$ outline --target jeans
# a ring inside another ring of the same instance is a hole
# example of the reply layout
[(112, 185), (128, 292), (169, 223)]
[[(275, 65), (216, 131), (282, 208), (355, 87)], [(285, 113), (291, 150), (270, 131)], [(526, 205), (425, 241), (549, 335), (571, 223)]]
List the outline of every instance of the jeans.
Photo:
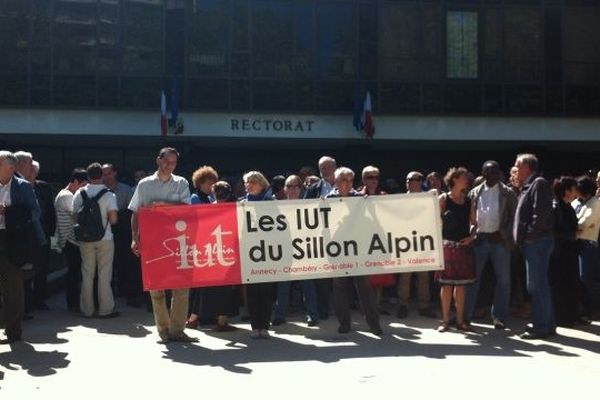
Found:
[(66, 300), (68, 309), (73, 311), (79, 309), (80, 305), (80, 288), (82, 277), (81, 266), (82, 264), (80, 250), (78, 246), (70, 242), (66, 242), (63, 252), (67, 264), (66, 287)]
[(523, 253), (525, 258), (526, 266), (527, 289), (531, 296), (533, 320), (533, 331), (537, 334), (548, 334), (553, 332), (556, 327), (549, 283), (548, 274), (550, 257), (553, 250), (554, 240), (551, 235), (523, 245)]
[(583, 301), (584, 311), (589, 317), (592, 312), (600, 307), (600, 256), (597, 243), (583, 240), (579, 240), (579, 272), (581, 281), (583, 284)]
[[(311, 320), (318, 320), (319, 318), (317, 307), (317, 301), (315, 284), (313, 280), (301, 280), (300, 282), (302, 289), (304, 305), (308, 316)], [(290, 289), (292, 281), (277, 282), (277, 300), (274, 312), (274, 318), (277, 319), (285, 320), (286, 318), (289, 301)]]
[(484, 237), (478, 239), (474, 246), (475, 265), (476, 269), (477, 279), (475, 283), (467, 287), (465, 310), (465, 320), (471, 321), (479, 292), (482, 273), (487, 263), (490, 258), (494, 271), (496, 283), (494, 293), (494, 299), (492, 309), (492, 318), (496, 318), (504, 322), (507, 321), (510, 298), (510, 289), (511, 251), (502, 243), (495, 243)]

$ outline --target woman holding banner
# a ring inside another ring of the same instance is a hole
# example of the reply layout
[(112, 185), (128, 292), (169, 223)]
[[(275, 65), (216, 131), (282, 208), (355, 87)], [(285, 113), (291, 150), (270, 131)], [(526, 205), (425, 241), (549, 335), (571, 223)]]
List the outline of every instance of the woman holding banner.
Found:
[[(375, 292), (369, 281), (369, 276), (356, 276), (354, 277), (333, 278), (333, 285), (335, 311), (339, 322), (338, 333), (348, 333), (351, 329), (350, 296), (353, 294), (352, 285), (355, 286), (366, 319), (372, 333), (379, 336), (383, 334), (380, 324)], [(325, 198), (331, 198), (355, 196), (361, 196), (361, 194), (353, 189), (354, 173), (351, 169), (344, 167), (340, 167), (335, 170), (335, 184), (333, 189)]]
[(458, 330), (472, 332), (473, 328), (464, 321), (465, 285), (473, 283), (476, 279), (473, 254), (471, 245), (474, 239), (470, 236), (470, 224), (471, 204), (470, 199), (466, 197), (469, 185), (468, 172), (464, 167), (459, 168), (450, 168), (444, 179), (449, 191), (440, 195), (439, 199), (443, 225), (442, 234), (444, 245), (444, 259), (445, 269), (436, 273), (436, 279), (441, 285), (440, 293), (442, 309), (442, 322), (438, 329), (439, 332), (445, 332), (449, 329), (450, 319), (450, 309), (453, 297), (455, 302), (456, 314), (456, 326)]
[[(387, 193), (381, 188), (380, 181), (380, 171), (376, 166), (368, 165), (362, 169), (362, 187), (358, 189), (359, 194), (365, 196), (386, 195)], [(390, 312), (385, 309), (381, 304), (384, 287), (390, 287), (396, 285), (396, 279), (395, 274), (378, 274), (378, 275), (369, 275), (369, 282), (374, 289), (376, 294), (376, 302), (379, 308), (379, 313), (382, 315), (390, 315)]]
[[(232, 286), (217, 286), (204, 288), (203, 300), (210, 308), (213, 314), (216, 318), (216, 324), (214, 330), (217, 332), (228, 332), (238, 330), (235, 326), (230, 325), (228, 320), (230, 316), (235, 315), (234, 294), (237, 293), (237, 286)], [(212, 187), (212, 196), (216, 201), (216, 203), (223, 203), (235, 201), (232, 195), (232, 190), (230, 185), (224, 181), (217, 181)]]
[[(215, 202), (212, 192), (212, 187), (218, 180), (218, 173), (212, 166), (202, 166), (195, 171), (192, 176), (192, 182), (196, 193), (191, 194), (191, 204), (209, 204)], [(200, 322), (200, 314), (206, 323), (214, 317), (214, 312), (210, 309), (212, 304), (206, 302), (203, 293), (203, 289), (199, 288), (190, 288), (188, 318), (186, 322), (186, 328), (197, 328)]]
[[(257, 339), (261, 338), (265, 339), (270, 337), (268, 330), (271, 318), (274, 289), (274, 283), (255, 283), (246, 286), (247, 300), (247, 306), (250, 318), (252, 332), (250, 338)], [(240, 201), (264, 201), (273, 200), (268, 181), (261, 172), (255, 171), (251, 171), (244, 174), (243, 178), (246, 194)]]
[[(317, 295), (314, 280), (310, 279), (300, 281), (303, 296), (303, 300), (307, 315), (306, 318), (307, 325), (312, 327), (318, 325)], [(286, 322), (286, 318), (292, 281), (277, 282), (277, 298), (272, 325), (276, 326), (281, 325)], [(301, 198), (303, 187), (303, 182), (298, 175), (290, 175), (285, 181), (284, 188), (284, 192), (288, 200), (296, 200)]]

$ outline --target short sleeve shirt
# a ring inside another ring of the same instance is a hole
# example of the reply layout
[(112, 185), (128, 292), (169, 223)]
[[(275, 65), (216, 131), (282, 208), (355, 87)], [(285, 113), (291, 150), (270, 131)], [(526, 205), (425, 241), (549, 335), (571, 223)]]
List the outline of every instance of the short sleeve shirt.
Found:
[[(108, 220), (108, 211), (111, 210), (117, 211), (118, 210), (116, 198), (115, 194), (108, 190), (98, 201), (104, 225), (106, 226), (105, 234), (102, 240), (113, 240), (113, 235), (111, 225)], [(73, 200), (73, 212), (76, 213), (80, 211), (83, 206), (83, 199), (81, 193), (81, 191), (85, 190), (88, 197), (91, 198), (98, 194), (103, 189), (108, 189), (104, 184), (89, 184), (86, 186), (78, 190), (75, 194)]]
[(116, 188), (114, 192), (116, 196), (118, 209), (121, 210), (127, 209), (133, 195), (133, 189), (128, 185), (118, 181)]
[(142, 207), (150, 205), (154, 202), (161, 202), (176, 203), (191, 204), (191, 198), (188, 180), (180, 176), (172, 174), (169, 180), (161, 182), (156, 171), (154, 174), (143, 179), (138, 183), (128, 208), (136, 213)]

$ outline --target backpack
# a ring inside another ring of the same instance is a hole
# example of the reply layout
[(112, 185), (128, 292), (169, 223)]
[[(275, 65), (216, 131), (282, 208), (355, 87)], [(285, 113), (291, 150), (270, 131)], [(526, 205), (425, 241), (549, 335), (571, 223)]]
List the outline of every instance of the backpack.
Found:
[(104, 225), (100, 208), (98, 201), (109, 189), (103, 189), (93, 197), (89, 198), (85, 190), (81, 190), (81, 194), (83, 199), (83, 207), (77, 214), (77, 220), (74, 228), (75, 240), (82, 242), (93, 242), (100, 241), (104, 236), (108, 221)]

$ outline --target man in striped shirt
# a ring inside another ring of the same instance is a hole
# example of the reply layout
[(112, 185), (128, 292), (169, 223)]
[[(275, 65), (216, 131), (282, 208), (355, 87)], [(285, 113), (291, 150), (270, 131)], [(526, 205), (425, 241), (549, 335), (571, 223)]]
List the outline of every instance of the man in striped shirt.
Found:
[(72, 171), (68, 185), (57, 194), (55, 201), (55, 205), (57, 224), (57, 230), (58, 246), (62, 249), (67, 265), (66, 301), (69, 312), (79, 312), (81, 272), (81, 258), (78, 241), (76, 241), (73, 228), (75, 223), (73, 216), (73, 203), (74, 193), (80, 188), (88, 184), (88, 179), (86, 170), (81, 168), (77, 168)]

